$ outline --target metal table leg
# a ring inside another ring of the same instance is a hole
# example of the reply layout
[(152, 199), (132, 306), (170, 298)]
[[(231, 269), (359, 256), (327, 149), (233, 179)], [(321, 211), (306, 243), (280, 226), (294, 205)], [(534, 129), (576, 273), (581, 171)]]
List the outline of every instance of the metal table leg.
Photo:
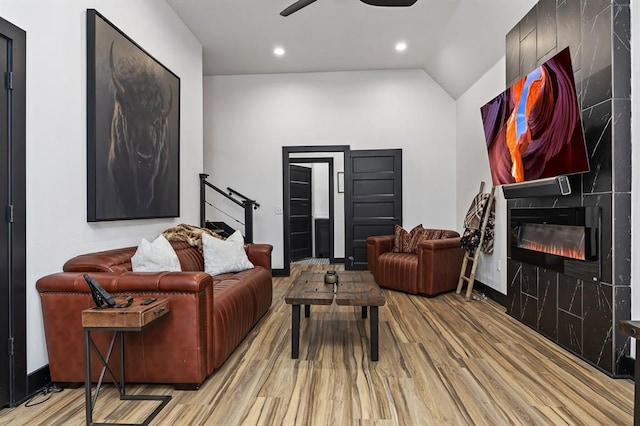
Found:
[(293, 359), (297, 359), (299, 355), (299, 348), (300, 326), (300, 304), (292, 304), (292, 335), (291, 352), (291, 356)]
[(378, 325), (378, 306), (370, 306), (370, 339), (371, 361), (378, 361), (378, 334), (379, 330)]

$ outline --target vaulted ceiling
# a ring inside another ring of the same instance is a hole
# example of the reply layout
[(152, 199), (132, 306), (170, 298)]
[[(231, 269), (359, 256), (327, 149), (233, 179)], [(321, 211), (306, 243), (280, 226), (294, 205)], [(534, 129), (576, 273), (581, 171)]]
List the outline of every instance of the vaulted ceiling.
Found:
[[(535, 4), (536, 0), (418, 0), (412, 7), (374, 7), (357, 0), (320, 0), (285, 18), (278, 13), (296, 0), (166, 0), (203, 44), (204, 75), (223, 75), (422, 68), (455, 99), (462, 94), (504, 55), (505, 35)], [(407, 50), (398, 53), (394, 47), (400, 41), (407, 43)], [(272, 51), (278, 46), (284, 48), (286, 53), (279, 58)]]

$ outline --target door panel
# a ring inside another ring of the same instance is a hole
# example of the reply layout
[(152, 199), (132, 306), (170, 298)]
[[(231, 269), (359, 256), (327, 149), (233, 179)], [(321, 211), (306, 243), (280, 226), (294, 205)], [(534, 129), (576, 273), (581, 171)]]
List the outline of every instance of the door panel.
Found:
[(361, 150), (349, 152), (345, 166), (346, 237), (345, 268), (350, 269), (365, 270), (367, 266), (366, 238), (369, 236), (393, 234), (395, 224), (402, 225), (402, 150)]
[(312, 214), (311, 195), (311, 168), (295, 165), (290, 165), (290, 230), (290, 258), (291, 262), (306, 258), (312, 257), (312, 225), (311, 218)]
[[(8, 225), (3, 219), (0, 223), (0, 407), (4, 406), (10, 402), (10, 364), (8, 344), (10, 335), (10, 292), (8, 276), (8, 234)], [(9, 70), (8, 57), (9, 41), (0, 35), (0, 74), (1, 78), (0, 89), (0, 205), (4, 206), (7, 202), (7, 191), (8, 187), (7, 178), (7, 151), (9, 143), (9, 98), (5, 83), (5, 73)]]

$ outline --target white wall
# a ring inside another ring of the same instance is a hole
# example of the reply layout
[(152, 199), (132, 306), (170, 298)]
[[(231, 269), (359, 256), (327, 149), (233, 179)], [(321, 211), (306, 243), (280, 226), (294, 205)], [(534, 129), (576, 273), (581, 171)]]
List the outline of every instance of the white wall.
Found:
[[(485, 193), (490, 190), (492, 183), (486, 146), (480, 111), (480, 107), (500, 93), (505, 90), (505, 61), (504, 57), (496, 64), (457, 100), (456, 107), (457, 131), (457, 146), (456, 159), (458, 172), (456, 193), (457, 213), (456, 217), (457, 229), (462, 233), (465, 214), (474, 196), (478, 192), (481, 180), (485, 182)], [(481, 282), (505, 294), (507, 291), (506, 274), (506, 206), (501, 187), (496, 187), (495, 193), (496, 199), (496, 212), (494, 250), (493, 254), (482, 253), (476, 272), (476, 279)]]
[[(27, 32), (26, 164), (27, 180), (27, 371), (32, 372), (47, 364), (47, 359), (39, 297), (34, 284), (40, 276), (60, 271), (64, 262), (74, 255), (97, 250), (137, 245), (142, 237), (153, 238), (167, 227), (180, 222), (198, 223), (199, 183), (198, 174), (202, 169), (202, 62), (201, 45), (164, 1), (150, 0), (69, 0), (61, 1), (39, 0), (0, 0), (0, 16)], [(86, 223), (86, 8), (95, 8), (156, 58), (181, 78), (181, 129), (180, 218), (162, 219), (93, 223)]]
[(213, 183), (221, 187), (231, 186), (257, 199), (263, 207), (256, 213), (254, 227), (255, 241), (274, 244), (273, 268), (283, 268), (283, 231), (282, 216), (275, 214), (274, 209), (282, 204), (282, 146), (350, 145), (352, 149), (376, 149), (403, 148), (404, 224), (409, 227), (419, 223), (432, 227), (456, 228), (456, 156), (455, 101), (422, 70), (380, 71), (226, 76), (204, 77), (204, 168)]
[(315, 218), (329, 218), (329, 168), (327, 163), (317, 163), (315, 164), (311, 164), (312, 168), (312, 194), (313, 200), (312, 205), (313, 211), (312, 216)]

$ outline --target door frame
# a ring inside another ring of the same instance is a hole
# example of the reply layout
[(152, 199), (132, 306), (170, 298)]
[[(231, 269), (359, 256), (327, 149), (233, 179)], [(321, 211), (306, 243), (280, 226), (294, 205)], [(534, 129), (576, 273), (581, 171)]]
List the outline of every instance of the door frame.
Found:
[[(331, 160), (330, 164), (330, 232), (330, 263), (335, 262), (334, 253), (334, 223), (333, 219), (334, 213), (333, 168), (333, 158), (318, 157), (300, 158), (290, 159), (289, 155), (292, 153), (320, 153), (324, 152), (328, 153), (335, 152), (342, 153), (345, 163), (350, 149), (350, 145), (327, 145), (323, 146), (291, 146), (282, 148), (283, 196), (283, 259), (284, 263), (282, 271), (277, 275), (290, 276), (290, 243), (289, 239), (290, 229), (290, 207), (289, 205), (290, 193), (289, 183), (290, 179), (289, 166), (291, 162), (307, 162), (302, 160), (306, 159), (315, 160), (310, 162), (325, 162), (319, 160)], [(346, 192), (345, 194), (345, 208), (347, 204)]]
[[(9, 391), (10, 399), (9, 404), (12, 408), (27, 398), (29, 391), (27, 371), (26, 286), (26, 32), (0, 17), (0, 36), (9, 41), (8, 65), (13, 74), (12, 88), (9, 92), (9, 117), (8, 178), (9, 194), (8, 205), (0, 207), (9, 211), (11, 205), (13, 211), (12, 220), (6, 218), (4, 224), (8, 226), (9, 262), (8, 293), (9, 311), (9, 372), (10, 376)], [(2, 74), (2, 85), (6, 77)]]

